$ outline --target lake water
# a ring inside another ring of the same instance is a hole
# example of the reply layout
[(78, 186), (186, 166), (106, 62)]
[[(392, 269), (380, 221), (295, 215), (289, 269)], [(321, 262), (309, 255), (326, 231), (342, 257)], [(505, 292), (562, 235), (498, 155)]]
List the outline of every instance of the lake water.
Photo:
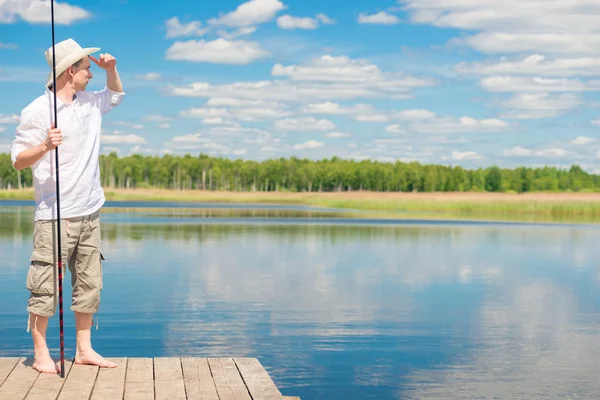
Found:
[[(245, 356), (258, 358), (283, 393), (307, 399), (505, 398), (597, 397), (600, 388), (597, 370), (600, 358), (600, 225), (548, 225), (419, 221), (393, 221), (357, 220), (345, 214), (301, 207), (247, 206), (146, 207), (134, 203), (104, 209), (102, 219), (105, 284), (98, 331), (93, 330), (93, 342), (100, 353), (109, 357), (208, 356), (212, 357)], [(26, 329), (26, 291), (24, 286), (31, 246), (33, 210), (28, 202), (0, 202), (0, 356), (31, 356), (31, 341)], [(65, 342), (67, 357), (73, 357), (74, 327), (68, 283), (65, 292)], [(58, 313), (49, 325), (49, 342), (58, 357)]]

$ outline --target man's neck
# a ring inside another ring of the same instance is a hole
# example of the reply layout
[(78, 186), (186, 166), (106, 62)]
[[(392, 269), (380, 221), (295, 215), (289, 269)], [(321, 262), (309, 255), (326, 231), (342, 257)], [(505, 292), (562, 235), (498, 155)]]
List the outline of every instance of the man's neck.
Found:
[(59, 87), (57, 92), (56, 93), (58, 99), (64, 103), (68, 103), (69, 104), (73, 102), (76, 92), (76, 91), (71, 85), (67, 84), (65, 86)]

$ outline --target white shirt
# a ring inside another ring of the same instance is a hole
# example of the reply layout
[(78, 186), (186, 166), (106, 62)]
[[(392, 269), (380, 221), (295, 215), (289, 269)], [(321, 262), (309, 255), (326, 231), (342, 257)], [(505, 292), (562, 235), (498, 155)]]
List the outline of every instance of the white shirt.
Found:
[[(73, 103), (64, 103), (57, 97), (58, 126), (63, 136), (63, 143), (58, 147), (59, 161), (60, 211), (61, 219), (88, 215), (100, 209), (106, 200), (100, 182), (99, 155), (102, 116), (120, 103), (125, 93), (111, 91), (106, 86), (103, 90), (95, 92), (83, 91), (77, 93)], [(54, 94), (46, 88), (45, 93), (30, 103), (22, 112), (10, 153), (14, 165), (18, 155), (22, 151), (35, 146), (46, 140), (48, 132), (54, 119)], [(32, 166), (32, 171), (35, 194), (35, 220), (56, 219), (56, 182), (55, 151), (50, 151)]]

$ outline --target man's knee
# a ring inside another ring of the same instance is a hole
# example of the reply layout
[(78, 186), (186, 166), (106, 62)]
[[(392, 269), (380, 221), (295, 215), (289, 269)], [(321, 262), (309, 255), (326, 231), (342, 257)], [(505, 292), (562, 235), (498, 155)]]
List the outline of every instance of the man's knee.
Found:
[(38, 315), (50, 317), (55, 314), (55, 297), (56, 285), (55, 272), (52, 264), (38, 261), (32, 261), (27, 274), (26, 287), (30, 292), (28, 303), (27, 311)]

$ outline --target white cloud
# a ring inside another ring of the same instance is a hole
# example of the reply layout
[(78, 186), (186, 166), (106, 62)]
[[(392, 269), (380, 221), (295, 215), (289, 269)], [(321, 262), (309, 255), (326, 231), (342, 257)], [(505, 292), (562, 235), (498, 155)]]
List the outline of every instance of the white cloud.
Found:
[(341, 138), (345, 138), (352, 137), (352, 135), (348, 133), (340, 132), (330, 132), (325, 135), (325, 137), (330, 138), (335, 138), (333, 139)]
[(216, 25), (234, 27), (244, 27), (268, 22), (274, 18), (277, 13), (285, 8), (284, 4), (278, 0), (250, 0), (240, 5), (233, 11), (217, 18), (213, 18), (208, 21), (209, 25)]
[(579, 136), (571, 142), (572, 144), (581, 145), (586, 145), (595, 142), (595, 139), (589, 137)]
[(15, 44), (11, 43), (4, 43), (0, 42), (0, 49), (4, 49), (13, 50), (18, 48), (19, 47)]
[(165, 23), (167, 31), (166, 38), (182, 37), (191, 36), (202, 36), (208, 32), (208, 28), (202, 28), (202, 23), (199, 21), (193, 21), (186, 24), (182, 24), (177, 17), (173, 17), (168, 20)]
[(496, 76), (482, 79), (481, 84), (484, 89), (493, 92), (578, 92), (600, 90), (600, 82), (596, 81), (585, 82), (577, 79), (555, 78), (529, 77)]
[(313, 140), (309, 140), (309, 141), (299, 144), (294, 145), (294, 149), (296, 150), (300, 150), (313, 149), (320, 148), (324, 146), (324, 143)]
[(237, 119), (245, 121), (256, 121), (268, 119), (274, 119), (292, 115), (292, 113), (283, 109), (264, 107), (251, 107), (231, 108), (201, 107), (199, 108), (192, 108), (181, 112), (180, 115), (184, 117), (195, 118), (205, 118), (204, 123), (215, 124), (219, 124), (226, 123), (223, 118)]
[(222, 117), (229, 117), (230, 115), (227, 109), (223, 108), (192, 108), (187, 110), (181, 111), (180, 114), (182, 117), (195, 118), (201, 118)]
[(0, 126), (0, 133), (4, 132), (6, 129), (6, 127), (4, 127)]
[(6, 114), (0, 114), (0, 124), (17, 124), (20, 122), (20, 118), (18, 115), (14, 114), (10, 115)]
[(198, 82), (180, 86), (168, 86), (166, 90), (168, 94), (179, 96), (200, 97), (223, 97), (275, 101), (303, 101), (353, 99), (364, 97), (395, 99), (412, 97), (411, 91), (417, 88), (431, 86), (435, 83), (430, 80), (410, 76), (400, 73), (389, 73), (381, 71), (377, 66), (364, 60), (354, 60), (344, 56), (336, 57), (326, 55), (303, 65), (284, 66), (277, 63), (272, 69), (272, 75), (287, 78), (269, 81), (239, 82), (227, 85), (213, 85), (207, 82)]
[(600, 119), (592, 121), (592, 125), (593, 124), (597, 126), (600, 126)]
[(388, 13), (384, 11), (379, 12), (374, 14), (369, 15), (369, 14), (360, 13), (358, 17), (358, 22), (361, 24), (376, 24), (391, 25), (396, 24), (400, 21), (399, 18), (394, 15)]
[(483, 159), (484, 157), (476, 152), (472, 151), (463, 151), (465, 152), (457, 151), (452, 151), (451, 156), (443, 156), (442, 159), (445, 160), (454, 160), (458, 161), (469, 160), (476, 160)]
[(148, 115), (144, 117), (143, 120), (153, 122), (166, 122), (171, 121), (171, 118), (165, 116), (159, 115)]
[(256, 31), (256, 27), (250, 26), (248, 27), (241, 27), (232, 32), (227, 31), (225, 30), (221, 30), (217, 31), (217, 35), (222, 38), (229, 40), (232, 40), (239, 37), (244, 36), (250, 35)]
[(428, 110), (422, 109), (412, 109), (410, 110), (404, 110), (396, 113), (396, 117), (403, 120), (419, 120), (435, 118), (436, 114)]
[(221, 97), (215, 97), (208, 100), (206, 104), (209, 106), (220, 107), (218, 106), (233, 107), (261, 107), (280, 108), (285, 107), (285, 103), (268, 101), (235, 98)]
[(277, 24), (279, 28), (287, 30), (300, 29), (313, 30), (319, 28), (320, 23), (327, 24), (332, 24), (333, 22), (329, 17), (324, 14), (318, 14), (315, 18), (307, 17), (295, 17), (287, 14), (281, 16), (277, 18)]
[(248, 64), (253, 62), (268, 55), (268, 53), (263, 50), (258, 43), (241, 40), (235, 40), (231, 41), (223, 38), (221, 38), (211, 41), (195, 40), (176, 42), (166, 51), (166, 59), (171, 60), (201, 62), (223, 64)]
[[(44, 23), (51, 23), (51, 6), (50, 1), (38, 0), (4, 0), (0, 2), (0, 24), (10, 24), (18, 22), (20, 20), (33, 24)], [(76, 22), (87, 19), (91, 17), (91, 13), (85, 9), (62, 2), (54, 2), (54, 16), (55, 24), (64, 25), (70, 25)]]
[(461, 74), (490, 75), (529, 75), (563, 77), (572, 76), (592, 76), (599, 75), (600, 67), (600, 57), (589, 57), (567, 58), (549, 59), (545, 56), (541, 54), (534, 54), (522, 58), (511, 60), (503, 57), (498, 61), (479, 63), (460, 63), (455, 66), (455, 71)]
[(336, 115), (349, 115), (355, 120), (363, 122), (388, 122), (389, 116), (376, 110), (371, 104), (357, 104), (353, 106), (344, 107), (339, 105), (338, 103), (328, 102), (316, 103), (310, 104), (302, 110), (305, 113), (313, 114)]
[(112, 134), (113, 135), (101, 134), (101, 140), (103, 144), (113, 144), (111, 145), (120, 144), (145, 144), (146, 140), (138, 135), (130, 134), (126, 135)]
[(504, 121), (497, 119), (485, 119), (479, 120), (469, 117), (464, 116), (459, 118), (447, 117), (438, 117), (411, 121), (405, 126), (397, 124), (391, 125), (386, 128), (386, 132), (391, 133), (408, 133), (439, 134), (479, 133), (485, 133), (502, 132), (508, 130), (511, 126)]
[(149, 72), (149, 73), (142, 75), (138, 76), (138, 79), (149, 81), (155, 81), (161, 79), (161, 74), (159, 73), (153, 72)]
[(570, 152), (562, 148), (533, 149), (528, 149), (521, 146), (516, 146), (508, 150), (504, 150), (503, 154), (507, 156), (520, 157), (539, 157), (554, 158), (567, 157), (571, 155)]
[(507, 100), (502, 102), (501, 106), (509, 110), (500, 115), (503, 118), (530, 119), (556, 117), (565, 113), (581, 105), (582, 103), (578, 96), (570, 93), (564, 94), (553, 95), (546, 93), (520, 93)]
[(163, 123), (156, 125), (159, 127), (157, 128), (166, 129), (170, 129), (171, 127), (171, 125), (167, 123)]
[(280, 120), (274, 122), (274, 129), (281, 131), (323, 131), (332, 130), (336, 127), (334, 123), (328, 120), (324, 119), (318, 119), (311, 117), (306, 118), (292, 118)]
[(413, 22), (433, 25), (438, 27), (459, 29), (478, 32), (453, 42), (464, 44), (482, 52), (491, 53), (527, 52), (532, 53), (541, 52), (557, 54), (600, 54), (600, 27), (595, 17), (600, 11), (600, 4), (595, 0), (569, 1), (517, 0), (491, 1), (467, 0), (455, 1), (401, 0), (410, 14)]

